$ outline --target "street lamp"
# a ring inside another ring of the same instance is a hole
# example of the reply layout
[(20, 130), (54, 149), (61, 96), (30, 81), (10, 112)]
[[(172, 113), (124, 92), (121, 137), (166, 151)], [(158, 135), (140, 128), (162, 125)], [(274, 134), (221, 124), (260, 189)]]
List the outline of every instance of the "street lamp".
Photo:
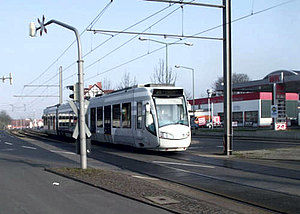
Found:
[(183, 44), (187, 46), (193, 46), (193, 43), (186, 42), (182, 43), (174, 42), (169, 43), (156, 40), (146, 38), (142, 37), (139, 37), (139, 40), (142, 41), (150, 41), (158, 43), (165, 45), (166, 49), (166, 54), (165, 58), (166, 64), (166, 79), (167, 81), (166, 82), (168, 83), (168, 78), (167, 80), (168, 76), (168, 46), (171, 45), (179, 44)]
[(192, 88), (193, 92), (193, 115), (195, 115), (195, 103), (194, 88), (194, 69), (193, 68), (177, 65), (175, 65), (175, 68), (180, 68), (187, 69), (192, 71), (192, 86), (193, 90)]
[(71, 26), (59, 21), (55, 20), (51, 20), (45, 23), (45, 17), (43, 16), (42, 20), (38, 19), (39, 27), (36, 27), (35, 23), (31, 22), (29, 26), (30, 26), (29, 32), (31, 37), (35, 37), (38, 30), (40, 30), (40, 36), (42, 36), (43, 30), (46, 34), (48, 29), (44, 28), (48, 25), (52, 24), (56, 24), (63, 27), (68, 29), (74, 32), (76, 37), (78, 50), (78, 73), (79, 95), (79, 126), (80, 148), (80, 152), (81, 156), (80, 161), (82, 170), (87, 168), (86, 142), (85, 118), (84, 101), (84, 93), (83, 72), (83, 64), (81, 46), (80, 36), (77, 29)]
[(207, 89), (208, 99), (208, 106), (209, 118), (209, 122), (212, 122), (212, 128), (213, 126), (213, 121), (211, 121), (212, 117), (211, 116), (211, 105), (210, 101), (213, 91), (212, 89)]

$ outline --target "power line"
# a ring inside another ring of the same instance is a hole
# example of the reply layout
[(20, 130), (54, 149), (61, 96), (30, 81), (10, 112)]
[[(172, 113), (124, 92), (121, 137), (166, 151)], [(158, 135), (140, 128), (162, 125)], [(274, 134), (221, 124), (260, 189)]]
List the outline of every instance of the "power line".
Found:
[[(131, 63), (144, 57), (160, 50), (164, 48), (165, 47), (161, 47), (150, 52), (137, 57), (123, 63), (105, 71), (97, 74), (86, 79), (89, 80), (102, 74), (106, 73), (130, 63)], [(259, 14), (273, 9), (284, 5), (292, 2), (297, 0), (291, 0), (273, 6), (256, 12), (251, 12), (251, 14), (243, 16), (232, 21), (232, 23), (235, 22), (239, 21), (254, 15), (258, 15)], [(219, 28), (223, 26), (224, 25), (219, 25), (214, 27), (213, 27), (195, 34), (192, 36), (196, 36), (213, 30)], [(87, 66), (86, 69), (89, 68), (101, 60), (103, 57), (93, 63)], [(64, 79), (64, 81), (74, 76), (74, 74)], [(69, 68), (76, 63), (76, 62), (68, 66), (67, 68)], [(131, 27), (127, 27), (129, 28), (124, 29), (124, 31), (129, 29)], [(181, 41), (185, 39), (184, 37), (183, 39), (177, 41)], [(36, 99), (32, 102), (32, 103), (36, 101)], [(89, 54), (89, 53), (85, 55), (85, 56)], [(169, 8), (170, 6), (166, 7)], [(165, 9), (164, 7), (163, 11)], [(148, 29), (152, 27), (147, 28)]]
[[(161, 47), (161, 48), (156, 49), (146, 54), (142, 55), (130, 60), (123, 63), (105, 71), (97, 74), (91, 77), (87, 78), (87, 80), (89, 80), (105, 73), (107, 73), (113, 70), (123, 66), (140, 59), (146, 56), (154, 53), (164, 48), (165, 47)], [(242, 20), (251, 16), (259, 14), (267, 11), (278, 7), (289, 3), (297, 0), (289, 0), (291, 1), (284, 2), (273, 6), (256, 12), (249, 15), (244, 16), (236, 19), (232, 21), (232, 23), (235, 22)], [(197, 36), (204, 33), (211, 31), (218, 28), (222, 27), (224, 25), (220, 25), (213, 27), (195, 34), (192, 36)], [(100, 59), (95, 62), (89, 65), (88, 68), (92, 66), (99, 61), (100, 61)], [(186, 39), (187, 38), (183, 38), (174, 42), (175, 43)]]
[[(131, 25), (118, 33), (117, 33), (103, 42), (101, 43), (90, 51), (83, 55), (83, 59), (84, 58), (91, 53), (108, 42), (109, 41), (114, 37), (120, 34), (122, 33), (120, 32), (124, 32), (140, 24), (153, 17), (157, 15), (174, 5), (175, 4), (172, 4), (154, 13), (139, 21)], [(71, 65), (67, 66), (68, 67), (64, 70), (67, 70), (67, 68), (72, 67), (70, 66), (74, 64), (73, 62)], [(152, 27), (150, 26), (146, 30), (142, 31), (144, 32), (150, 28)], [(114, 50), (110, 52), (114, 52), (116, 50)], [(108, 55), (111, 53), (107, 54)], [(153, 24), (152, 26), (154, 26)], [(125, 45), (124, 43), (123, 45)]]
[[(37, 80), (42, 76), (63, 56), (73, 45), (76, 42), (76, 38), (59, 56), (54, 62), (49, 65), (46, 70), (39, 75), (39, 76), (29, 83), (29, 85), (36, 81)], [(80, 34), (80, 36), (84, 34), (88, 28), (95, 25), (96, 23), (101, 17), (111, 4), (114, 1), (112, 0), (104, 7), (104, 8), (89, 24)]]
[(86, 79), (87, 80), (89, 80), (105, 73), (107, 73), (113, 70), (123, 66), (130, 63), (142, 58), (148, 55), (160, 50), (165, 48), (166, 47), (161, 47), (145, 54), (139, 56), (135, 58), (121, 64), (114, 67), (103, 72), (97, 74), (93, 76)]
[[(95, 61), (89, 65), (85, 67), (85, 70), (89, 69), (91, 67), (95, 64), (102, 60), (108, 56), (121, 48), (133, 40), (138, 37), (138, 35), (141, 35), (139, 34), (137, 35), (128, 40), (124, 43), (118, 47), (114, 49), (102, 57)], [(166, 18), (171, 15), (179, 9), (181, 8), (179, 7), (175, 9), (157, 21), (149, 27), (148, 27), (143, 31), (142, 32), (142, 33), (148, 30)]]
[[(75, 39), (59, 56), (55, 61), (48, 66), (46, 70), (39, 75), (39, 76), (29, 83), (29, 85), (31, 84), (43, 76), (46, 72), (50, 70), (51, 67), (55, 65), (55, 63), (59, 61), (62, 57), (72, 46), (76, 41)], [(89, 28), (93, 26), (98, 22), (101, 17), (111, 4), (113, 1), (114, 0), (110, 0), (110, 1), (102, 10), (89, 24), (80, 34), (81, 35), (83, 35), (86, 31)], [(47, 80), (44, 84), (48, 83), (50, 81), (55, 78), (58, 74), (57, 72), (54, 76)], [(34, 99), (30, 104), (31, 105), (38, 99)], [(22, 96), (24, 92), (24, 86), (21, 93)], [(35, 89), (30, 92), (31, 93), (32, 93), (38, 89)], [(20, 101), (20, 98), (19, 99)]]
[[(110, 33), (127, 34), (136, 35), (153, 36), (158, 36), (166, 38), (183, 38), (183, 37), (187, 39), (189, 38), (192, 39), (204, 39), (219, 40), (223, 40), (222, 38), (212, 37), (195, 36), (191, 35), (187, 35), (181, 34), (182, 35), (174, 34), (156, 33), (149, 33), (139, 32), (127, 31), (123, 31), (105, 30), (89, 30), (87, 31), (91, 31), (95, 33)], [(147, 31), (149, 29), (148, 27)]]
[[(165, 7), (162, 9), (154, 13), (139, 21), (131, 25), (123, 30), (124, 31), (128, 30), (138, 25), (155, 16), (169, 8), (175, 4), (170, 4), (169, 6)], [(113, 38), (110, 38), (101, 43), (97, 46), (87, 53), (83, 55), (83, 59), (84, 58), (91, 53), (106, 43)], [(63, 69), (66, 71), (74, 65), (76, 64), (76, 61), (72, 63)], [(72, 75), (64, 79), (64, 81), (76, 75), (77, 74), (72, 74)], [(105, 56), (103, 57), (105, 57), (111, 54), (111, 53), (116, 51), (117, 50), (113, 50)], [(44, 83), (47, 83), (51, 80), (48, 80)], [(115, 35), (114, 36), (114, 37), (118, 35), (119, 35), (119, 33)], [(95, 24), (89, 24), (92, 26)], [(87, 30), (89, 27), (89, 26), (85, 29)], [(55, 76), (50, 79), (52, 79), (58, 74), (55, 75)], [(148, 27), (145, 31), (148, 29), (149, 29)], [(96, 20), (96, 19), (97, 18), (93, 19)], [(131, 41), (126, 41), (129, 42)], [(125, 45), (124, 43), (123, 46)], [(193, 1), (195, 0), (191, 0)], [(98, 18), (97, 20), (99, 20)], [(153, 24), (152, 26), (154, 26)], [(120, 46), (119, 48), (121, 48)]]

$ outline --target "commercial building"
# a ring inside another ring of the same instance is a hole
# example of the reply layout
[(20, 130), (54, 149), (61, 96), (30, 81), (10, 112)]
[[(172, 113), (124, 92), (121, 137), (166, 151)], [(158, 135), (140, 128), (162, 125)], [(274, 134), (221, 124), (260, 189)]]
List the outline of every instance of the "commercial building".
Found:
[[(268, 74), (262, 79), (243, 83), (233, 84), (232, 88), (233, 92), (232, 105), (232, 120), (234, 125), (241, 126), (270, 126), (273, 122), (275, 129), (285, 129), (287, 125), (300, 122), (298, 109), (300, 86), (300, 71), (292, 70), (278, 70)], [(211, 112), (211, 115), (216, 116), (220, 116), (222, 122), (224, 117), (223, 108), (223, 96), (215, 96), (217, 97), (212, 97), (197, 99), (195, 101), (195, 109)], [(223, 87), (221, 87), (216, 90), (222, 93)], [(188, 102), (192, 105), (192, 99)]]
[[(232, 106), (233, 116), (232, 120), (234, 125), (241, 126), (249, 126), (253, 127), (262, 126), (270, 126), (272, 123), (271, 111), (272, 99), (272, 92), (253, 92), (251, 93), (237, 94), (233, 95), (233, 102)], [(224, 117), (223, 108), (223, 96), (218, 96), (216, 97), (195, 99), (195, 109), (197, 110), (210, 111), (212, 116), (220, 116), (222, 122)], [(299, 97), (297, 93), (285, 93), (285, 110), (286, 118), (290, 121), (298, 121), (298, 101)], [(192, 106), (192, 99), (188, 101)]]

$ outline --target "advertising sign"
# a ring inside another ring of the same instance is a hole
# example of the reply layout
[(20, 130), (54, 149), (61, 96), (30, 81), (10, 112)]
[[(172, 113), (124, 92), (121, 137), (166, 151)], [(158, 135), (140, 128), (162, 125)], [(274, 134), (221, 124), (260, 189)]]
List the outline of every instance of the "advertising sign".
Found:
[(268, 81), (270, 84), (279, 83), (283, 83), (283, 72), (282, 72), (278, 74), (269, 75), (268, 77)]
[(279, 123), (275, 123), (275, 130), (286, 130), (287, 128), (286, 122), (283, 122)]
[(205, 125), (206, 124), (206, 120), (205, 117), (198, 117), (198, 122), (199, 126)]
[(273, 118), (277, 118), (278, 116), (278, 106), (276, 105), (271, 105), (271, 117)]

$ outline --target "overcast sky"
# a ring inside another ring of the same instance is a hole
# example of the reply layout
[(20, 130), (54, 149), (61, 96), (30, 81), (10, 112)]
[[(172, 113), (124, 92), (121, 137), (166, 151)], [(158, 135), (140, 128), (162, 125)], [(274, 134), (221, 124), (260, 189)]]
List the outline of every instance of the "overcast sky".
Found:
[[(107, 6), (102, 16), (92, 25), (92, 29), (112, 30), (121, 31), (133, 25), (128, 31), (153, 33), (195, 35), (222, 24), (222, 9), (190, 6), (169, 5), (165, 3), (149, 2), (138, 0), (115, 0), (110, 4), (110, 0), (91, 0), (87, 1), (71, 0), (60, 1), (56, 0), (28, 0), (24, 1), (8, 0), (0, 0), (0, 15), (1, 34), (0, 45), (1, 69), (0, 76), (8, 76), (11, 71), (15, 80), (12, 86), (7, 80), (1, 84), (0, 110), (5, 110), (14, 118), (25, 118), (32, 117), (41, 118), (42, 110), (47, 106), (58, 104), (58, 98), (32, 98), (15, 96), (41, 95), (46, 96), (58, 95), (58, 87), (30, 87), (25, 85), (58, 85), (58, 67), (63, 66), (64, 103), (68, 98), (69, 91), (64, 87), (73, 84), (77, 81), (77, 46), (73, 45), (64, 53), (75, 39), (74, 33), (59, 26), (53, 24), (47, 27), (48, 33), (34, 38), (29, 37), (29, 23), (34, 21), (37, 25), (37, 19), (45, 15), (46, 20), (55, 19), (71, 25), (77, 28), (79, 32), (83, 32), (81, 37), (84, 57), (85, 86), (106, 80), (110, 82), (112, 87), (118, 87), (126, 71), (140, 84), (149, 83), (152, 74), (160, 59), (165, 59), (165, 50), (164, 45), (154, 42), (138, 40), (138, 36), (121, 34), (113, 36), (88, 32), (84, 31), (100, 12)], [(300, 69), (299, 44), (300, 0), (232, 0), (232, 20), (247, 16), (249, 17), (232, 23), (232, 48), (233, 72), (248, 74), (253, 80), (262, 78), (272, 71), (283, 69)], [(204, 96), (207, 89), (212, 87), (214, 81), (222, 75), (222, 42), (214, 40), (184, 39), (182, 42), (191, 42), (194, 46), (187, 46), (179, 44), (169, 46), (169, 65), (177, 74), (177, 80), (176, 85), (183, 87), (191, 93), (192, 89), (192, 76), (190, 70), (174, 69), (175, 64), (195, 68), (195, 97)], [(222, 37), (222, 28), (218, 28), (197, 36)], [(147, 36), (147, 38), (169, 43), (178, 41), (179, 39)], [(195, 2), (207, 2), (221, 5), (221, 0), (200, 1)], [(133, 24), (152, 16), (137, 25)], [(287, 2), (277, 7), (271, 7)]]

